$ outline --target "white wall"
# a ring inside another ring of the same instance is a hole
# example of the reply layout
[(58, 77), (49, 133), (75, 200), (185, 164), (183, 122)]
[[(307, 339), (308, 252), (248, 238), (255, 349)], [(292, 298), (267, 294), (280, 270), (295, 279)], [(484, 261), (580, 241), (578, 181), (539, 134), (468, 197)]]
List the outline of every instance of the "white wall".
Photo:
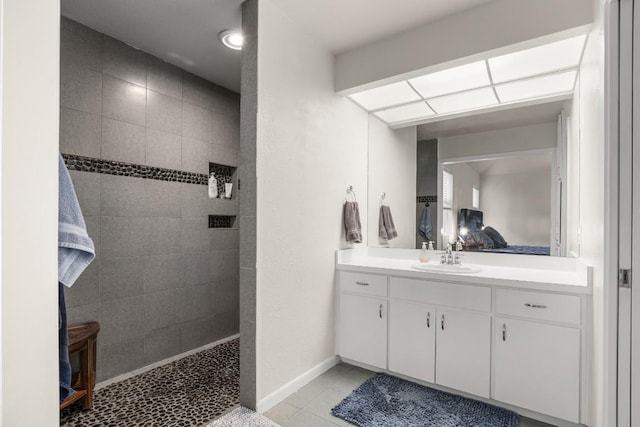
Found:
[(58, 133), (59, 84), (59, 2), (47, 0), (1, 0), (0, 4), (1, 98), (1, 163), (2, 177), (1, 197), (2, 273), (1, 277), (2, 401), (2, 424), (6, 426), (58, 426), (59, 420), (57, 279)]
[(480, 207), (483, 212), (483, 221), (485, 225), (491, 226), (501, 233), (509, 245), (536, 245), (549, 246), (551, 201), (550, 193), (551, 189), (551, 169), (516, 174), (496, 175), (481, 175)]
[(476, 156), (488, 156), (509, 152), (525, 151), (557, 147), (557, 126), (556, 122), (548, 123), (502, 129), (493, 131), (474, 133), (442, 138), (438, 139), (438, 159), (445, 159)]
[(396, 81), (414, 76), (424, 70), (435, 71), (445, 63), (453, 64), (462, 59), (468, 62), (480, 53), (493, 51), (497, 54), (505, 53), (505, 46), (522, 43), (526, 46), (528, 40), (580, 26), (589, 25), (594, 20), (591, 2), (580, 0), (496, 0), (406, 32), (338, 55), (336, 62), (336, 90), (346, 92), (373, 82)]
[(604, 125), (604, 43), (602, 16), (599, 16), (595, 26), (588, 39), (579, 76), (579, 83), (573, 109), (573, 120), (579, 119), (580, 185), (579, 205), (580, 209), (580, 225), (582, 237), (580, 247), (580, 256), (587, 265), (593, 266), (593, 348), (593, 371), (591, 421), (591, 426), (602, 427), (609, 426), (604, 417), (605, 392), (607, 388), (605, 373), (607, 347), (605, 345), (605, 327), (607, 315), (605, 308), (609, 292), (615, 292), (617, 284), (604, 282), (604, 193), (605, 177), (604, 170), (605, 148)]
[(370, 114), (369, 119), (369, 172), (368, 185), (369, 191), (368, 226), (369, 246), (376, 246), (384, 241), (379, 241), (378, 234), (379, 215), (381, 192), (386, 193), (384, 204), (390, 207), (398, 237), (387, 242), (390, 247), (411, 248), (415, 247), (416, 220), (415, 215), (417, 155), (416, 127), (409, 127), (397, 130), (390, 129), (386, 124)]
[(473, 196), (472, 188), (481, 188), (481, 181), (478, 172), (465, 163), (445, 165), (443, 169), (449, 172), (453, 175), (453, 209), (454, 235), (449, 236), (449, 242), (455, 242), (457, 234), (458, 215), (461, 208), (472, 208)]
[(350, 246), (345, 243), (341, 216), (346, 187), (352, 184), (360, 204), (363, 232), (367, 231), (367, 114), (349, 100), (335, 94), (333, 76), (333, 56), (305, 33), (304, 29), (282, 11), (274, 0), (260, 0), (259, 5), (258, 65), (257, 178), (257, 344), (256, 348), (258, 408), (265, 406), (265, 398), (310, 369), (334, 356), (334, 250)]

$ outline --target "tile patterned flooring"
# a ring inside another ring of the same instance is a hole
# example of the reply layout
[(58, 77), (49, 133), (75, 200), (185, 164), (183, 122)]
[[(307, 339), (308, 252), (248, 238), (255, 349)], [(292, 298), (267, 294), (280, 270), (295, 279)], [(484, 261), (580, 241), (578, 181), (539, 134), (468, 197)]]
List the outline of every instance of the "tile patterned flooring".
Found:
[(94, 396), (94, 408), (84, 412), (79, 404), (67, 408), (60, 413), (60, 425), (66, 427), (92, 427), (96, 426), (131, 427), (138, 426), (187, 427), (205, 425), (239, 404), (239, 340), (235, 339), (208, 349), (156, 368), (136, 376), (108, 386), (97, 391)]
[[(331, 369), (268, 411), (264, 415), (284, 427), (322, 427), (351, 426), (352, 424), (331, 415), (331, 409), (375, 373), (352, 365), (341, 363)], [(553, 427), (548, 424), (525, 418), (520, 416), (519, 427)]]
[[(92, 427), (96, 426), (131, 427), (139, 426), (190, 427), (202, 426), (239, 404), (239, 340), (235, 339), (212, 348), (159, 367), (139, 375), (111, 385), (97, 391), (94, 397), (94, 408), (84, 412), (78, 404), (61, 411), (59, 424), (64, 427)], [(268, 411), (264, 415), (283, 427), (322, 427), (351, 426), (348, 422), (331, 415), (331, 409), (375, 373), (358, 367), (341, 363), (326, 372)], [(521, 417), (518, 427), (552, 427), (547, 424)]]

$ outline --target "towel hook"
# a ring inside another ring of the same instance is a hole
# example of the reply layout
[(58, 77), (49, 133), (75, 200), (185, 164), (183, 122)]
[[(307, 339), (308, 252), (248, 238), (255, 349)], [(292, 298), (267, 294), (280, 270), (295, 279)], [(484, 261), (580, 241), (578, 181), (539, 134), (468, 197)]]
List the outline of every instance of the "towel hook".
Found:
[[(350, 193), (352, 195), (354, 203), (357, 199), (356, 198), (356, 195), (353, 189), (353, 186), (351, 185), (350, 184), (347, 188), (347, 197)], [(348, 197), (347, 198), (346, 196), (345, 201), (348, 201)]]

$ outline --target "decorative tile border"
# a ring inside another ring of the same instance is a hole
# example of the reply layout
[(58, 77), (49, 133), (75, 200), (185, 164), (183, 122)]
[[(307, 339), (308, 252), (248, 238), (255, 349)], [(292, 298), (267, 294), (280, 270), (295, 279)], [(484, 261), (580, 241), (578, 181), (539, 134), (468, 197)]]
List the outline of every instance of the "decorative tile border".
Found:
[(202, 185), (208, 185), (208, 176), (204, 174), (162, 168), (117, 161), (106, 160), (76, 155), (62, 154), (62, 156), (68, 169), (80, 171), (123, 176), (157, 180), (188, 183)]
[[(174, 182), (178, 182), (201, 185), (208, 185), (208, 180), (209, 176), (205, 174), (162, 168), (117, 161), (106, 160), (83, 156), (73, 155), (63, 153), (62, 156), (68, 169), (77, 171), (97, 173)], [(235, 168), (229, 166), (210, 163), (210, 173), (214, 173), (218, 182), (218, 192), (224, 195), (224, 183), (232, 183), (232, 176)]]
[(429, 196), (417, 196), (416, 199), (416, 203), (437, 203), (437, 195), (433, 195)]
[(234, 228), (235, 221), (237, 216), (219, 215), (209, 215), (209, 223), (208, 228)]

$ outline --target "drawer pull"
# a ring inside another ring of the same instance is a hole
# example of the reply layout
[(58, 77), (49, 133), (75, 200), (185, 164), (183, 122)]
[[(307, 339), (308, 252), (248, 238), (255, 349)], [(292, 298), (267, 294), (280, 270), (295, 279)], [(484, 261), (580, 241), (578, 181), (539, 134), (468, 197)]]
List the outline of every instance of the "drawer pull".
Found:
[(545, 309), (548, 307), (545, 305), (537, 304), (525, 303), (524, 305), (531, 308), (536, 308)]
[(379, 316), (381, 320), (382, 318), (382, 312), (383, 306), (381, 303), (379, 306)]
[(427, 328), (430, 328), (430, 312), (427, 313), (426, 322)]
[(356, 284), (358, 285), (365, 286), (369, 286), (369, 283), (365, 282), (363, 282), (357, 281)]
[(445, 328), (445, 317), (444, 313), (441, 317), (441, 329), (444, 330)]
[(506, 324), (503, 324), (502, 333), (502, 337), (503, 341), (506, 341), (506, 333), (507, 327), (506, 329)]

